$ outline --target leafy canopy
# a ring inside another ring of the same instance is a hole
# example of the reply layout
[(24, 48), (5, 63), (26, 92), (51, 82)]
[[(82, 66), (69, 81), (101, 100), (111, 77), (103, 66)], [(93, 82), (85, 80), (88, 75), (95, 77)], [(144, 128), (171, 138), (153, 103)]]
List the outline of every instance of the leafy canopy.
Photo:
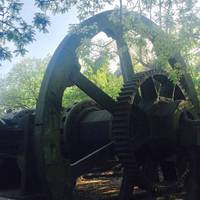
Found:
[[(11, 60), (13, 56), (23, 55), (27, 52), (26, 45), (34, 41), (35, 39), (36, 30), (46, 33), (48, 32), (48, 27), (50, 24), (50, 20), (46, 13), (48, 10), (54, 13), (54, 14), (67, 12), (68, 10), (74, 6), (76, 6), (79, 14), (78, 14), (80, 18), (88, 16), (102, 9), (106, 3), (110, 3), (113, 1), (106, 0), (102, 0), (98, 1), (94, 0), (90, 1), (83, 0), (79, 1), (73, 0), (35, 0), (35, 6), (41, 9), (41, 12), (35, 13), (32, 23), (27, 23), (25, 19), (21, 14), (23, 7), (23, 0), (0, 0), (0, 61), (7, 60)], [(16, 48), (12, 51), (9, 47), (12, 44)]]
[[(35, 13), (32, 23), (28, 24), (21, 14), (24, 0), (0, 0), (0, 61), (5, 60), (11, 60), (13, 55), (24, 55), (26, 52), (26, 45), (34, 41), (35, 39), (36, 30), (46, 33), (50, 24), (50, 19), (48, 15), (50, 12), (54, 14), (68, 12), (72, 7), (76, 8), (79, 19), (82, 20), (99, 12), (109, 5), (109, 8), (113, 8), (117, 5), (123, 6), (129, 10), (136, 11), (146, 16), (152, 20), (168, 33), (173, 36), (174, 39), (179, 46), (181, 50), (188, 53), (192, 49), (199, 47), (200, 33), (200, 21), (199, 16), (200, 10), (198, 6), (198, 0), (178, 0), (174, 1), (170, 0), (138, 0), (134, 1), (130, 0), (119, 1), (107, 0), (64, 0), (33, 0), (36, 7), (40, 9), (40, 12)], [(13, 52), (10, 48), (10, 43), (14, 44), (15, 50)]]
[[(25, 19), (21, 16), (21, 11), (23, 7), (23, 3), (19, 0), (0, 0), (0, 61), (5, 60), (11, 60), (12, 56), (15, 55), (20, 55), (24, 56), (27, 51), (25, 47), (28, 44), (34, 41), (35, 39), (35, 29), (39, 29), (40, 31), (47, 32), (47, 27), (50, 23), (49, 18), (43, 13), (35, 13), (34, 17), (33, 22), (32, 24), (28, 24)], [(12, 52), (9, 47), (8, 48), (8, 44), (14, 44), (15, 48)]]
[(7, 75), (7, 76), (2, 78), (0, 82), (0, 110), (12, 109), (31, 108), (35, 106), (38, 96), (41, 83), (45, 69), (50, 57), (48, 55), (46, 58), (42, 59), (34, 59), (28, 58), (15, 65)]
[[(170, 35), (170, 42), (161, 38), (157, 43), (156, 50), (162, 52), (160, 56), (156, 58), (155, 49), (149, 41), (133, 31), (131, 31), (123, 34), (130, 48), (133, 64), (140, 70), (143, 66), (143, 69), (150, 68), (156, 63), (164, 65), (168, 58), (171, 52), (171, 43), (177, 47), (181, 52), (186, 60), (197, 88), (200, 88), (199, 68), (200, 26), (199, 11), (196, 0), (178, 0), (174, 1), (166, 0), (154, 0), (150, 1), (144, 0), (131, 1), (128, 0), (122, 4), (129, 10), (136, 11), (154, 21), (162, 29)], [(11, 59), (13, 54), (15, 55), (26, 53), (25, 46), (34, 40), (36, 28), (44, 32), (48, 32), (48, 25), (50, 25), (50, 19), (47, 14), (49, 10), (55, 14), (67, 12), (71, 7), (76, 7), (78, 16), (81, 20), (93, 15), (101, 10), (107, 5), (114, 5), (114, 1), (104, 0), (82, 0), (78, 1), (74, 0), (35, 0), (35, 6), (41, 9), (41, 13), (35, 13), (34, 19), (32, 24), (27, 24), (25, 20), (20, 14), (23, 4), (21, 0), (0, 0), (0, 34), (1, 38), (0, 55), (0, 60)], [(43, 59), (28, 59), (21, 62), (13, 68), (6, 78), (0, 79), (0, 105), (1, 109), (14, 108), (34, 107), (37, 100), (40, 84), (49, 58)], [(107, 41), (105, 45), (100, 42), (88, 41), (86, 40), (77, 52), (83, 67), (84, 65), (83, 73), (92, 81), (111, 96), (115, 98), (122, 83), (120, 69), (115, 73), (111, 73), (107, 66), (117, 63), (108, 63), (114, 60), (117, 54), (114, 47), (113, 41)], [(72, 104), (74, 100), (78, 101), (88, 98), (82, 91), (75, 87), (71, 87), (66, 90), (63, 99), (63, 105), (68, 106)], [(9, 42), (13, 42), (16, 48), (13, 53), (8, 47)], [(128, 20), (122, 18), (122, 22), (128, 26)], [(103, 50), (96, 54), (99, 47)], [(177, 76), (175, 71), (175, 80)]]
[[(25, 59), (13, 67), (6, 77), (0, 78), (0, 115), (3, 111), (12, 109), (17, 110), (27, 108), (35, 108), (41, 84), (46, 67), (48, 62), (49, 62), (50, 56), (46, 56), (48, 57), (41, 59), (31, 58)], [(85, 61), (84, 68), (84, 74), (92, 81), (96, 84), (109, 95), (115, 98), (118, 94), (120, 88), (122, 84), (122, 76), (117, 76), (111, 72), (107, 66), (108, 58), (101, 54), (103, 58), (96, 68), (92, 68), (89, 63), (96, 62), (95, 60), (91, 60), (87, 59), (88, 64)], [(63, 96), (63, 107), (71, 106), (74, 102), (79, 102), (84, 99), (88, 99), (89, 98), (84, 92), (77, 88), (78, 87), (72, 86), (74, 87), (67, 88)]]

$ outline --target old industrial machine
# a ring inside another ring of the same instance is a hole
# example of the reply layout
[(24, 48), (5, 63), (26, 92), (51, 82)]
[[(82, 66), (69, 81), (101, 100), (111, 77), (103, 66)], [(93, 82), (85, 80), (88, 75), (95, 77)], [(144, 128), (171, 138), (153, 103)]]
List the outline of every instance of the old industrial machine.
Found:
[[(198, 121), (199, 104), (192, 80), (187, 71), (187, 67), (179, 52), (174, 51), (168, 61), (170, 66), (175, 69), (179, 66), (183, 72), (179, 82), (175, 84), (170, 80), (167, 72), (156, 68), (140, 73), (134, 73), (127, 44), (123, 38), (122, 33), (127, 28), (110, 18), (120, 19), (118, 11), (106, 11), (90, 18), (80, 24), (75, 31), (64, 38), (54, 54), (48, 66), (41, 88), (36, 110), (25, 110), (8, 113), (0, 122), (0, 195), (6, 197), (17, 199), (40, 200), (69, 200), (73, 199), (73, 190), (75, 186), (76, 178), (94, 169), (103, 170), (113, 167), (117, 163), (121, 163), (123, 170), (123, 177), (119, 196), (119, 200), (128, 200), (133, 198), (133, 187), (137, 186), (148, 194), (148, 198), (152, 199), (158, 194), (174, 191), (183, 192), (183, 198), (187, 200), (200, 200), (200, 167), (199, 148), (200, 142), (199, 129), (200, 121)], [(80, 66), (76, 52), (83, 38), (93, 38), (98, 32), (103, 32), (116, 41), (124, 83), (117, 100), (114, 100), (83, 75), (80, 70)], [(133, 30), (149, 40), (156, 46), (156, 41), (169, 37), (158, 26), (145, 17), (133, 12), (125, 12), (125, 17), (130, 18), (130, 23)], [(74, 104), (70, 108), (62, 110), (62, 97), (65, 89), (74, 85), (78, 86), (92, 99)], [(86, 32), (81, 31), (83, 28), (94, 24), (98, 28), (90, 29)], [(159, 47), (155, 53), (159, 55)], [(162, 171), (162, 181), (159, 179)]]

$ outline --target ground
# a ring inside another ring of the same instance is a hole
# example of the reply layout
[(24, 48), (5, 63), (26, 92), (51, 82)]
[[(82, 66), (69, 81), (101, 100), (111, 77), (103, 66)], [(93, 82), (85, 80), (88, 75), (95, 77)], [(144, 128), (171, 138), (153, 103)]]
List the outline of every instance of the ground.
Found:
[[(96, 177), (88, 179), (82, 177), (78, 179), (77, 183), (76, 196), (76, 200), (117, 200), (117, 197), (119, 193), (119, 189), (121, 184), (121, 179), (120, 177), (104, 176), (102, 177)], [(180, 194), (172, 194), (165, 197), (158, 197), (153, 200), (183, 200), (180, 196), (182, 195)], [(137, 199), (138, 200), (147, 200), (147, 198), (145, 194), (141, 195), (141, 193), (136, 187), (135, 190), (135, 195), (137, 195)], [(140, 195), (141, 196), (138, 196), (139, 193)]]
[[(106, 173), (100, 174), (100, 176), (97, 176), (93, 174), (90, 174), (86, 176), (80, 177), (77, 181), (75, 192), (75, 199), (73, 200), (117, 200), (121, 183), (121, 179), (122, 180), (120, 176), (113, 175), (112, 173), (108, 172)], [(180, 196), (181, 195), (176, 195), (172, 194), (174, 195), (170, 195), (167, 197), (158, 197), (153, 200), (184, 200), (178, 196)], [(150, 199), (145, 198), (145, 194), (138, 196), (139, 192), (141, 195), (141, 192), (137, 189), (139, 188), (135, 188), (135, 193), (137, 196), (136, 200), (148, 200)], [(9, 200), (11, 199), (6, 199), (0, 197), (0, 200)]]

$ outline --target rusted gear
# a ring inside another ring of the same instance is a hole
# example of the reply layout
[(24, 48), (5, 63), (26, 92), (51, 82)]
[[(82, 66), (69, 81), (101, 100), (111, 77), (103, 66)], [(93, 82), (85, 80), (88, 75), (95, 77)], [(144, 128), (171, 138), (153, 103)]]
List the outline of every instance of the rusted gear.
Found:
[[(168, 103), (168, 101), (172, 103), (167, 107), (171, 108), (160, 112), (174, 112), (175, 109), (182, 109), (186, 106), (183, 102), (187, 102), (187, 105), (191, 105), (188, 100), (187, 94), (185, 92), (179, 84), (175, 85), (169, 80), (167, 73), (161, 70), (150, 70), (150, 71), (139, 73), (134, 75), (131, 81), (125, 83), (117, 99), (118, 101), (115, 109), (113, 122), (113, 126), (112, 131), (115, 143), (116, 152), (124, 168), (124, 179), (122, 183), (121, 194), (120, 198), (124, 200), (125, 199), (130, 199), (132, 194), (132, 187), (136, 184), (148, 191), (153, 189), (152, 182), (148, 180), (139, 168), (139, 164), (136, 158), (135, 154), (136, 150), (140, 148), (148, 139), (148, 128), (143, 125), (147, 126), (148, 122), (146, 117), (146, 113), (151, 112), (155, 110), (156, 106), (160, 107), (159, 103), (167, 102), (164, 108)], [(170, 92), (169, 92), (168, 88), (171, 88)]]

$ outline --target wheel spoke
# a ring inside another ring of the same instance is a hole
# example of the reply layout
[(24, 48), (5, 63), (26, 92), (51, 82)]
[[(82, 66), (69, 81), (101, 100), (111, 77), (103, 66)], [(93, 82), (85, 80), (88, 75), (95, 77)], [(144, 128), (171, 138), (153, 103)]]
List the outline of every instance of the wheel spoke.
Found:
[(159, 82), (160, 83), (159, 96), (159, 97), (163, 97), (167, 98), (172, 99), (174, 95), (174, 84), (170, 81), (169, 80), (167, 77), (160, 75), (156, 76), (155, 77), (155, 81)]
[(134, 104), (137, 105), (140, 103), (142, 98), (139, 90), (138, 90), (135, 96), (134, 100)]
[(141, 91), (142, 101), (144, 105), (148, 105), (148, 106), (153, 104), (157, 98), (158, 95), (157, 94), (156, 87), (155, 89), (154, 80), (153, 82), (152, 78), (150, 78), (146, 80), (141, 86)]
[(174, 95), (173, 93), (174, 97), (174, 100), (181, 100), (185, 99), (185, 97), (183, 93), (177, 85), (176, 85), (174, 89)]
[(104, 92), (87, 78), (79, 71), (77, 70), (73, 70), (71, 78), (71, 81), (82, 90), (90, 97), (94, 100), (100, 105), (107, 110), (112, 113), (113, 110), (115, 105), (115, 101), (108, 95)]
[(171, 98), (173, 98), (173, 94), (174, 88), (173, 84), (169, 83), (171, 82), (166, 82), (165, 84), (161, 84), (161, 86), (159, 96), (169, 98), (173, 99)]
[(155, 79), (155, 81), (160, 82), (160, 84), (159, 97), (163, 97), (175, 100), (181, 100), (185, 99), (184, 95), (179, 86), (175, 85), (165, 77), (163, 76), (156, 76)]

